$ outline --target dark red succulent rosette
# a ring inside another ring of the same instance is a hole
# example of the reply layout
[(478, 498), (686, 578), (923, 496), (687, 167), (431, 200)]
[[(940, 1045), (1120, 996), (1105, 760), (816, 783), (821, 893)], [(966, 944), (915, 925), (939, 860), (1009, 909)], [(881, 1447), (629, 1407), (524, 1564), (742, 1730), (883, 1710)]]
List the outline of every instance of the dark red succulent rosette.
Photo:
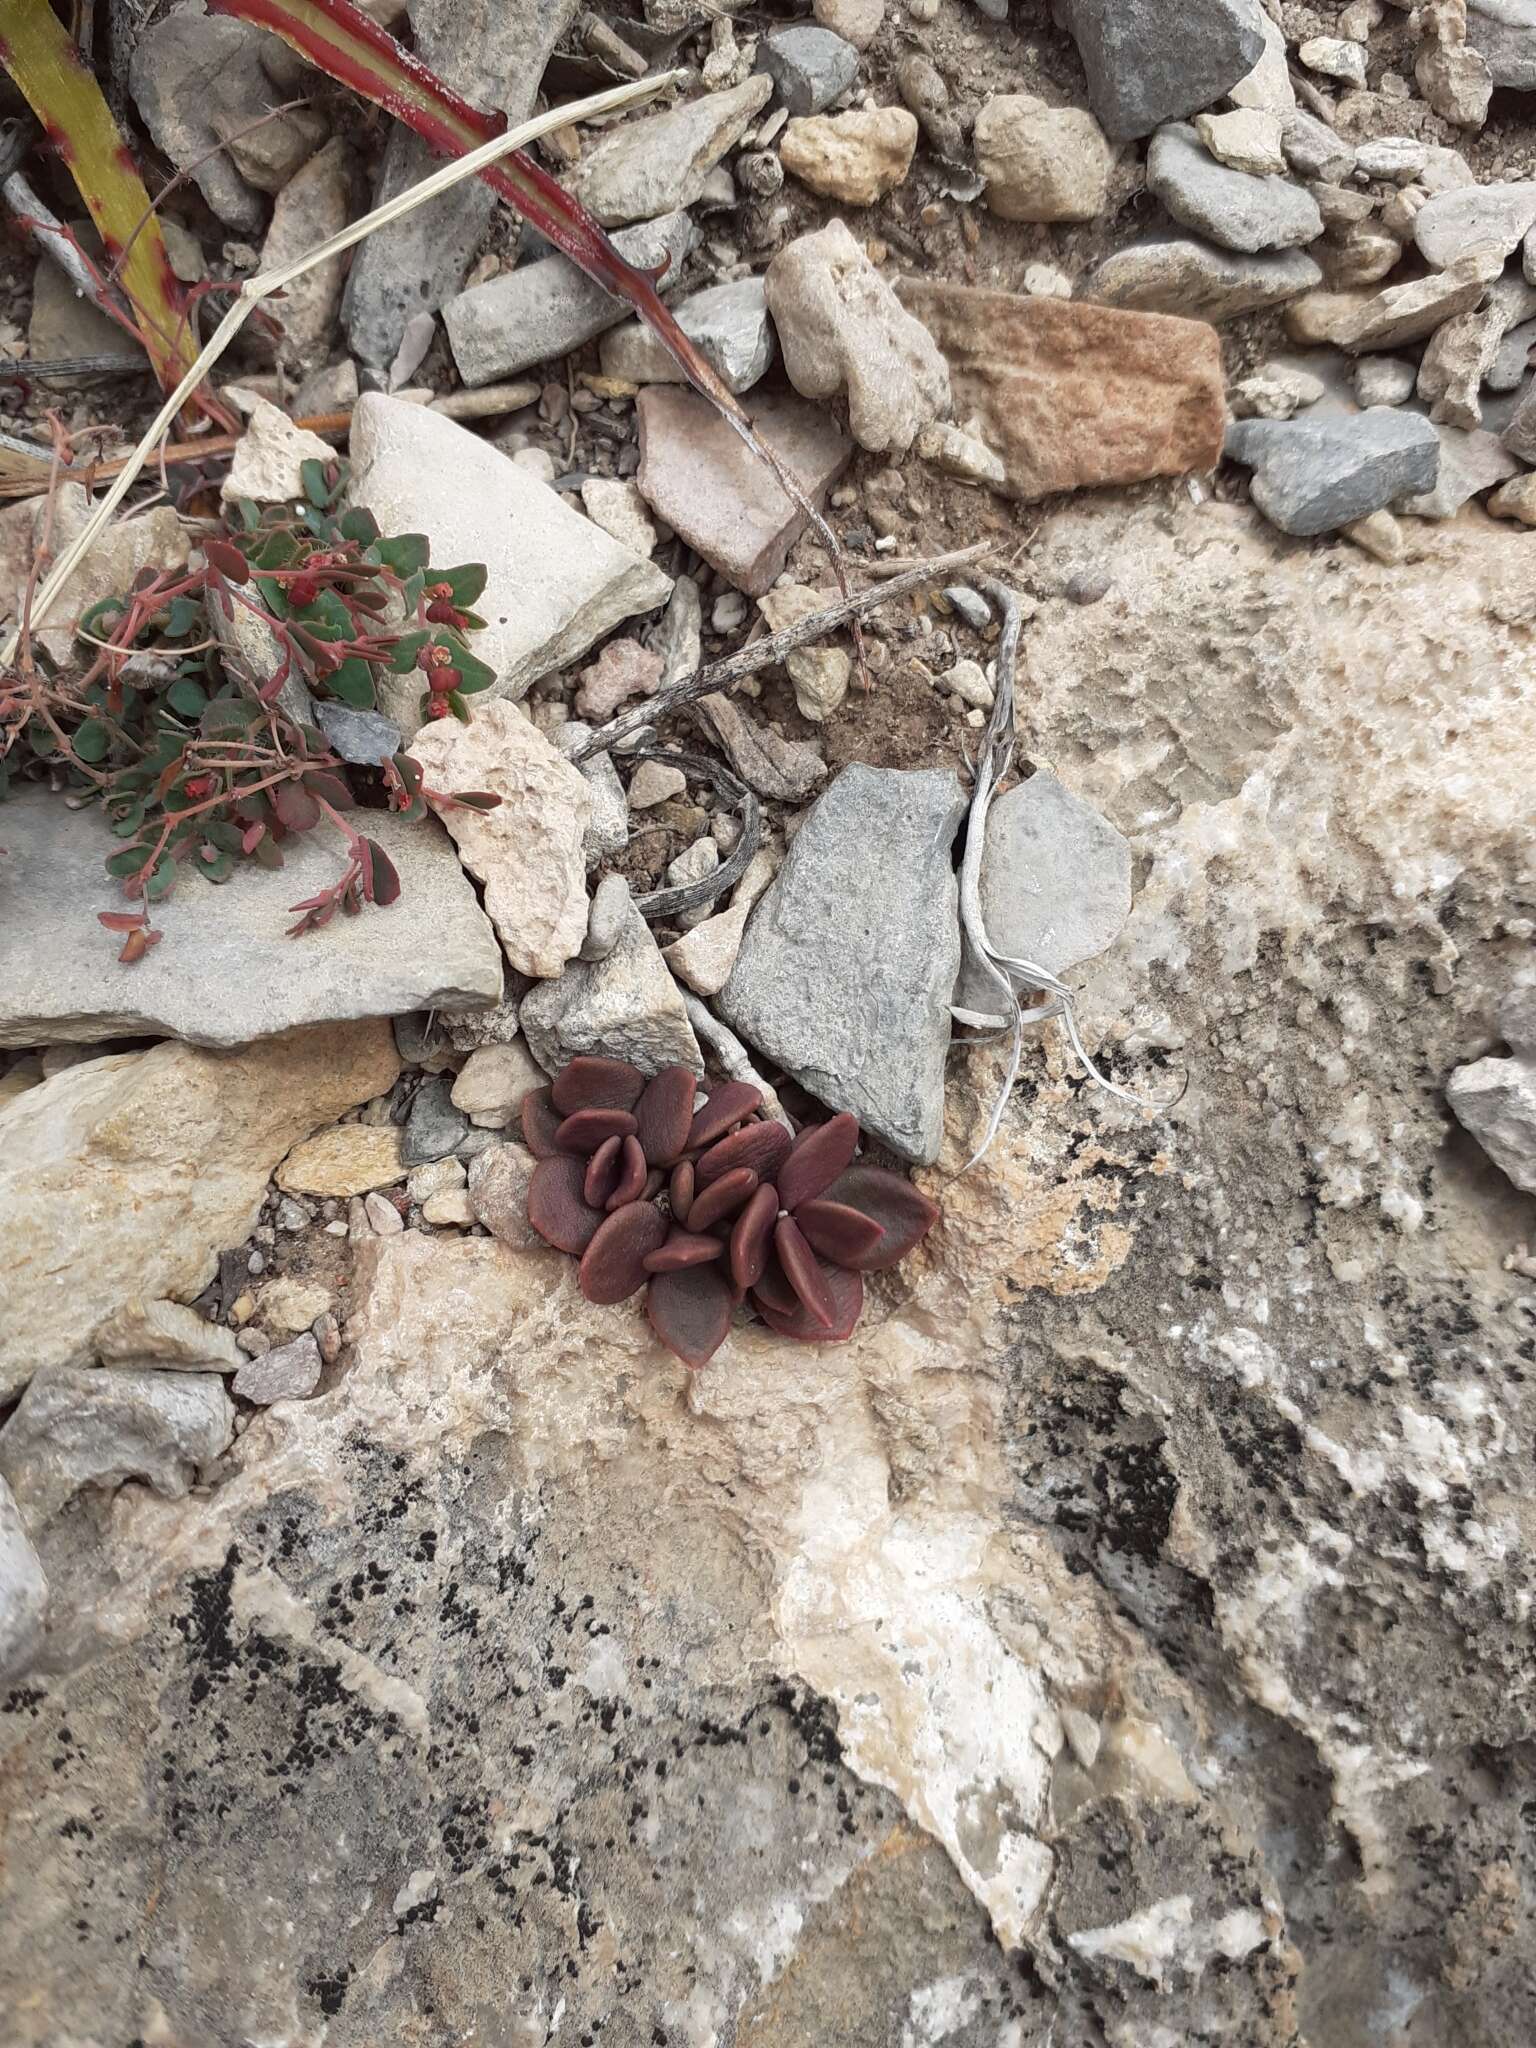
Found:
[(863, 1307), (863, 1274), (893, 1268), (938, 1220), (938, 1206), (895, 1172), (855, 1161), (861, 1127), (848, 1112), (805, 1127), (797, 1136), (765, 1114), (760, 1089), (737, 1081), (718, 1082), (702, 1100), (692, 1070), (676, 1065), (648, 1080), (629, 1062), (581, 1055), (522, 1104), (523, 1136), (537, 1159), (528, 1194), (528, 1220), (550, 1245), (580, 1259), (581, 1291), (596, 1304), (616, 1304), (645, 1287), (647, 1313), (656, 1336), (690, 1368), (704, 1366), (728, 1335), (736, 1306), (748, 1299), (767, 1327), (802, 1342), (842, 1342), (851, 1335)]

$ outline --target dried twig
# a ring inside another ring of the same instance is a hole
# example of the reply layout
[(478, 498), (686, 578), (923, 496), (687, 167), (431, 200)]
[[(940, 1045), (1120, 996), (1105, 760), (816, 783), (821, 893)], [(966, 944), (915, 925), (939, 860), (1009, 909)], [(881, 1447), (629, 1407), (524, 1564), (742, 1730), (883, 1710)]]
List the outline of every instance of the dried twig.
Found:
[(680, 987), (680, 994), (689, 1020), (699, 1040), (713, 1052), (721, 1070), (731, 1079), (742, 1081), (759, 1089), (764, 1097), (763, 1106), (772, 1118), (786, 1127), (794, 1136), (794, 1126), (781, 1105), (774, 1089), (754, 1067), (744, 1045), (729, 1028), (714, 1015), (699, 996)]
[(0, 194), (18, 223), (37, 244), (40, 250), (61, 268), (77, 292), (129, 334), (135, 333), (130, 315), (85, 256), (75, 235), (67, 228), (37, 194), (22, 171), (16, 169), (0, 183)]
[(742, 827), (741, 839), (729, 858), (710, 874), (698, 882), (657, 890), (635, 899), (635, 908), (648, 920), (674, 916), (711, 902), (741, 878), (757, 849), (761, 831), (760, 805), (753, 791), (723, 764), (704, 756), (655, 747), (632, 749), (626, 758), (659, 760), (682, 768), (694, 776), (707, 780), (739, 810)]
[[(624, 86), (551, 110), (499, 135), (438, 170), (292, 262), (249, 278), (178, 386), (164, 404), (80, 534), (55, 565), (38, 599), (43, 617), (104, 528), (180, 408), (264, 298), (278, 292), (311, 269), (355, 245), (376, 231), (552, 128), (649, 98), (674, 83), (677, 75), (670, 73)], [(0, 667), (14, 661), (19, 637), (14, 631), (0, 652)]]
[(881, 606), (951, 575), (955, 570), (972, 565), (990, 550), (990, 543), (979, 543), (921, 563), (881, 586), (849, 596), (718, 661), (706, 664), (642, 704), (637, 710), (598, 729), (573, 758), (578, 762), (608, 751), (682, 707), (718, 691), (728, 691), (745, 678), (782, 661), (786, 655)]
[(23, 358), (0, 361), (0, 380), (23, 382), (31, 378), (43, 379), (101, 374), (152, 373), (152, 366), (142, 353), (101, 353), (88, 355), (39, 359)]

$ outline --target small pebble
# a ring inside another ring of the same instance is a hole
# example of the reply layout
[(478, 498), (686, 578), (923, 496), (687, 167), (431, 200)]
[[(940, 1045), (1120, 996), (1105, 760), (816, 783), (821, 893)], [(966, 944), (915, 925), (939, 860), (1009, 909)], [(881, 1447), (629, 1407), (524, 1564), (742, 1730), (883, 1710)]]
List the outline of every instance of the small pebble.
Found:
[(952, 611), (974, 630), (983, 631), (990, 625), (992, 618), (990, 606), (984, 597), (967, 586), (947, 586), (942, 593)]
[(711, 627), (720, 634), (734, 631), (744, 624), (748, 614), (748, 600), (739, 590), (727, 590), (715, 600), (711, 614)]
[(377, 1192), (373, 1192), (365, 1197), (364, 1204), (368, 1221), (374, 1233), (380, 1235), (392, 1235), (403, 1231), (404, 1225), (399, 1209), (383, 1195)]
[(941, 686), (960, 698), (969, 705), (984, 710), (990, 709), (995, 699), (995, 686), (989, 681), (981, 664), (972, 659), (962, 659), (938, 679)]
[(468, 1228), (475, 1220), (467, 1192), (461, 1186), (444, 1190), (431, 1196), (422, 1206), (423, 1220), (432, 1225)]
[(608, 874), (598, 884), (591, 901), (587, 934), (578, 956), (583, 960), (591, 963), (605, 959), (614, 951), (631, 906), (631, 892), (627, 878), (618, 874)]
[(645, 760), (638, 765), (629, 787), (629, 802), (632, 810), (650, 809), (683, 792), (686, 787), (686, 777), (682, 770), (673, 765), (655, 760)]

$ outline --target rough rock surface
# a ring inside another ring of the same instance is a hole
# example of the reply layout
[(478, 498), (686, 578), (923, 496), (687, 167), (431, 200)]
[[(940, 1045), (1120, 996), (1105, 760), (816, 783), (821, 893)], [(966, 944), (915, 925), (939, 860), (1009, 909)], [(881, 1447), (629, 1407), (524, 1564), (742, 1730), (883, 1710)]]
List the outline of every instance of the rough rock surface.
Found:
[[(872, 1298), (853, 1343), (825, 1352), (738, 1330), (709, 1371), (691, 1377), (652, 1344), (640, 1313), (585, 1304), (569, 1260), (407, 1231), (364, 1247), (347, 1347), (328, 1392), (253, 1417), (215, 1490), (171, 1503), (137, 1486), (72, 1507), (38, 1538), (54, 1599), (44, 1662), (0, 1692), (0, 2006), (18, 2048), (72, 2038), (457, 2043), (498, 2028), (510, 2044), (658, 2035), (756, 2048), (1067, 2048), (1221, 2041), (1235, 2048), (1515, 2047), (1530, 2034), (1530, 1533), (1529, 1204), (1450, 1121), (1444, 1078), (1481, 1054), (1528, 945), (1510, 914), (1530, 897), (1530, 536), (1470, 518), (1424, 530), (1411, 568), (1337, 550), (1284, 541), (1247, 508), (1169, 498), (1053, 512), (1030, 551), (1040, 602), (1023, 647), (1021, 742), (1132, 840), (1139, 876), (1132, 918), (1083, 991), (1082, 1028), (1120, 1081), (1174, 1107), (1156, 1119), (1086, 1088), (1053, 1031), (1032, 1038), (996, 1146), (966, 1175), (1001, 1067), (995, 1048), (952, 1056), (939, 1231)], [(1065, 593), (1088, 567), (1111, 577), (1091, 606)]]
[(144, 1480), (166, 1498), (185, 1495), (197, 1473), (226, 1448), (233, 1432), (235, 1410), (218, 1375), (129, 1370), (113, 1371), (52, 1367), (36, 1372), (12, 1415), (0, 1431), (0, 1473), (33, 1537), (83, 1487), (114, 1487), (129, 1479)]
[[(371, 510), (385, 533), (426, 531), (437, 565), (484, 562), (489, 574), (478, 608), (488, 625), (475, 641), (476, 654), (498, 671), (494, 694), (516, 699), (541, 676), (577, 657), (625, 619), (665, 602), (672, 582), (658, 567), (625, 549), (509, 457), (456, 422), (403, 400), (370, 392), (360, 399), (352, 420), (350, 500)], [(385, 689), (383, 707), (410, 737), (419, 727), (420, 678), (405, 677)]]
[(738, 958), (719, 1000), (720, 1011), (742, 1037), (835, 1109), (854, 1111), (866, 1129), (909, 1159), (936, 1158), (942, 1129), (944, 1062), (950, 1036), (948, 1006), (959, 961), (958, 900), (950, 853), (964, 802), (950, 772), (877, 770), (853, 764), (834, 780), (797, 831), (782, 869), (749, 919)]
[(987, 206), (999, 218), (1032, 222), (1088, 221), (1105, 208), (1113, 153), (1093, 116), (1079, 108), (1054, 108), (1029, 94), (1000, 94), (988, 101), (975, 119), (974, 138), (978, 173), (987, 180)]
[(42, 1638), (47, 1612), (48, 1590), (42, 1567), (7, 1483), (0, 1477), (0, 1684), (28, 1669), (35, 1660)]
[(301, 943), (287, 937), (294, 903), (331, 885), (345, 867), (342, 842), (322, 829), (290, 840), (280, 871), (243, 862), (218, 891), (191, 874), (154, 913), (164, 940), (128, 973), (94, 915), (118, 894), (102, 865), (116, 844), (98, 817), (73, 814), (51, 793), (20, 791), (6, 803), (0, 881), (0, 1046), (164, 1033), (211, 1046), (236, 1047), (291, 1027), (425, 1008), (457, 1009), (496, 1001), (501, 991), (501, 961), (496, 939), (445, 833), (432, 818), (412, 825), (386, 812), (371, 813), (366, 829), (393, 861), (403, 885), (398, 902), (355, 918), (340, 918)]
[(593, 802), (585, 780), (515, 704), (482, 701), (469, 725), (443, 720), (420, 732), (413, 748), (430, 784), (445, 789), (489, 790), (503, 801), (487, 813), (463, 806), (447, 811), (445, 820), (466, 866), (484, 886), (485, 906), (510, 964), (519, 973), (537, 977), (556, 976), (580, 947), (587, 923), (584, 838)]
[(1218, 460), (1226, 410), (1218, 337), (1205, 323), (1089, 305), (906, 280), (901, 299), (931, 333), (949, 361), (954, 408), (959, 417), (979, 417), (986, 442), (1004, 461), (1008, 493), (1029, 500), (1063, 489), (1211, 469)]
[(292, 1031), (223, 1056), (172, 1042), (70, 1066), (0, 1109), (0, 1233), (6, 1246), (6, 1284), (0, 1291), (0, 1399), (12, 1394), (44, 1366), (82, 1363), (97, 1325), (134, 1297), (190, 1298), (208, 1284), (222, 1249), (240, 1242), (254, 1226), (268, 1177), (285, 1152), (319, 1125), (389, 1088), (400, 1068), (387, 1022), (372, 1020)]
[[(720, 373), (731, 392), (742, 393), (756, 384), (766, 372), (774, 356), (774, 331), (768, 319), (763, 279), (747, 278), (707, 288), (674, 302), (671, 309), (683, 331)], [(680, 366), (651, 329), (634, 319), (610, 330), (603, 338), (600, 353), (604, 374), (640, 383), (686, 381)]]
[(650, 1075), (671, 1064), (684, 1064), (703, 1072), (698, 1047), (678, 990), (641, 915), (631, 906), (613, 949), (598, 962), (574, 961), (559, 979), (538, 985), (524, 1000), (519, 1018), (533, 1056), (551, 1073), (580, 1053), (628, 1060)]
[(916, 118), (904, 108), (880, 107), (792, 120), (785, 129), (780, 145), (782, 165), (813, 191), (842, 205), (867, 207), (903, 182), (910, 168), (919, 133)]
[(906, 310), (842, 220), (834, 220), (817, 233), (801, 236), (775, 256), (763, 280), (767, 303), (775, 322), (789, 380), (804, 397), (826, 401), (846, 391), (850, 428), (856, 441), (870, 451), (904, 454), (922, 429), (950, 408), (950, 380), (944, 357), (923, 324)]
[(207, 1321), (184, 1303), (142, 1298), (131, 1299), (97, 1328), (92, 1349), (104, 1366), (222, 1373), (236, 1369), (243, 1357), (231, 1330)]
[[(69, 659), (74, 647), (73, 624), (83, 612), (107, 597), (120, 596), (132, 587), (137, 574), (147, 568), (172, 570), (185, 567), (190, 557), (186, 531), (170, 507), (162, 505), (111, 524), (92, 546), (45, 613), (35, 614), (33, 637), (60, 665)], [(57, 552), (70, 545), (82, 531), (94, 509), (88, 492), (80, 484), (65, 482), (54, 496), (50, 533), (52, 548)], [(33, 541), (41, 544), (47, 501), (39, 497), (29, 505)]]

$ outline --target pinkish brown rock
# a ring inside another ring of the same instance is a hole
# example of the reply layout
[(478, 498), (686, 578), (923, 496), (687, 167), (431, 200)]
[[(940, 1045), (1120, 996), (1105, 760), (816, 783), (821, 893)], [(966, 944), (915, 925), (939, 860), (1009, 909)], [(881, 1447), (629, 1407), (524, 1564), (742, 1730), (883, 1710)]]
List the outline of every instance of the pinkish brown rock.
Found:
[(609, 642), (593, 663), (584, 670), (576, 700), (577, 717), (598, 724), (610, 719), (629, 699), (654, 695), (662, 676), (662, 658), (631, 639), (621, 638)]
[[(789, 499), (773, 475), (706, 400), (683, 388), (651, 385), (637, 396), (641, 454), (637, 485), (650, 507), (711, 565), (746, 594), (759, 597), (770, 588), (807, 523), (806, 513)], [(747, 408), (758, 432), (800, 482), (808, 499), (819, 508), (851, 457), (852, 444), (824, 411), (794, 396), (774, 394)]]
[(949, 361), (955, 415), (980, 418), (983, 439), (1004, 462), (1007, 493), (1027, 501), (1065, 490), (1213, 469), (1220, 457), (1226, 409), (1217, 331), (1206, 323), (1169, 315), (1124, 311), (1103, 306), (907, 280), (900, 289), (903, 302), (926, 326)]

